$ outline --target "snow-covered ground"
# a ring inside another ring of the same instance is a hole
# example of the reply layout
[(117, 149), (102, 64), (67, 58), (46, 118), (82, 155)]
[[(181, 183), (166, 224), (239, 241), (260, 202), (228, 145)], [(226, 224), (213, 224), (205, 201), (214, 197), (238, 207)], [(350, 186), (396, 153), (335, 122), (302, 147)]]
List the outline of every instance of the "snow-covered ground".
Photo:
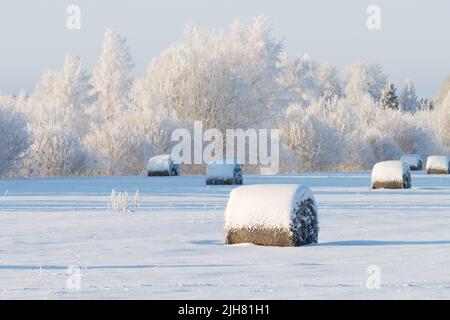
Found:
[[(450, 298), (450, 176), (432, 176), (413, 174), (413, 190), (370, 190), (370, 173), (349, 174), (313, 174), (266, 176), (245, 176), (244, 184), (268, 183), (273, 184), (299, 183), (310, 186), (319, 204), (320, 226), (319, 245), (299, 248), (273, 248), (250, 245), (224, 246), (223, 241), (224, 209), (232, 186), (205, 186), (205, 177), (150, 177), (22, 179), (16, 180), (0, 180), (0, 298), (62, 299), (81, 298), (195, 299), (200, 298), (260, 299), (349, 298), (355, 299), (408, 298)], [(113, 216), (108, 208), (112, 188), (133, 194), (138, 188), (141, 196), (141, 206), (135, 214)], [(71, 265), (85, 266), (79, 290), (68, 290), (66, 283), (71, 276), (66, 270)], [(381, 289), (366, 288), (368, 266), (377, 265), (381, 273)]]

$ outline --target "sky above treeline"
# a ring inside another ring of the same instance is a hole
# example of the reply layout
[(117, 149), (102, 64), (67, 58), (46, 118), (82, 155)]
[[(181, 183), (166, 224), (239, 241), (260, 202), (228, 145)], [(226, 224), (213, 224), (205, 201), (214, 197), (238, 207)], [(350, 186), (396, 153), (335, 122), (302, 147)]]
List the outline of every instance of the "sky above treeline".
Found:
[[(401, 87), (406, 78), (411, 78), (415, 84), (420, 97), (433, 97), (450, 72), (450, 2), (437, 0), (424, 1), (412, 0), (346, 0), (342, 1), (322, 0), (309, 1), (289, 0), (229, 0), (225, 1), (191, 0), (163, 0), (155, 1), (129, 0), (125, 1), (105, 0), (42, 0), (36, 1), (17, 0), (0, 3), (0, 93), (17, 93), (21, 88), (31, 92), (44, 71), (48, 69), (61, 69), (66, 51), (80, 56), (87, 69), (93, 68), (98, 58), (105, 29), (111, 27), (127, 37), (136, 66), (135, 71), (137, 77), (143, 76), (151, 59), (180, 38), (185, 24), (196, 23), (202, 30), (221, 29), (226, 30), (237, 17), (248, 21), (254, 16), (264, 15), (271, 18), (274, 36), (284, 40), (285, 48), (290, 58), (307, 51), (316, 61), (336, 64), (341, 71), (346, 64), (357, 61), (379, 62), (394, 84)], [(66, 25), (69, 16), (66, 11), (69, 5), (77, 5), (81, 10), (81, 30), (69, 30)], [(370, 5), (377, 5), (381, 10), (381, 30), (369, 30), (366, 23), (369, 16), (366, 11)]]

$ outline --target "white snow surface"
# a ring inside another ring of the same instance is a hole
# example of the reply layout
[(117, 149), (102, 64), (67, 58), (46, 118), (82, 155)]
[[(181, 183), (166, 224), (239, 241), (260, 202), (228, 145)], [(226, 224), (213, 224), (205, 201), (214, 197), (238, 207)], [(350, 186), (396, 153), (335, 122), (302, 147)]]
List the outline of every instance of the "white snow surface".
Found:
[(207, 168), (206, 174), (207, 178), (214, 179), (226, 179), (233, 178), (234, 176), (234, 168), (238, 165), (234, 162), (227, 161), (223, 162), (222, 161), (220, 162), (216, 162), (208, 165)]
[[(204, 176), (158, 177), (91, 177), (0, 180), (0, 299), (231, 299), (450, 299), (450, 176), (413, 173), (414, 187), (410, 190), (370, 190), (370, 172), (348, 174), (332, 173), (262, 176), (245, 175), (246, 184), (302, 184), (310, 187), (318, 203), (320, 216), (319, 244), (295, 248), (262, 247), (253, 245), (224, 245), (224, 213), (230, 192), (237, 186), (205, 186)], [(112, 214), (109, 209), (110, 195), (113, 188), (117, 191), (140, 192), (140, 206), (135, 214)], [(70, 289), (65, 285), (70, 278), (67, 267), (81, 264), (83, 270), (79, 289)], [(367, 271), (373, 264), (380, 269), (380, 290), (369, 289), (366, 284), (371, 278)]]
[(449, 158), (446, 156), (430, 156), (429, 158), (428, 156), (426, 167), (428, 169), (441, 169), (448, 170), (449, 166)]
[(170, 171), (170, 167), (172, 162), (176, 162), (176, 161), (170, 154), (168, 155), (159, 155), (151, 158), (148, 162), (147, 169), (152, 172), (157, 172)]
[(390, 182), (403, 181), (403, 175), (409, 171), (409, 167), (407, 163), (403, 161), (386, 161), (375, 164), (372, 173), (372, 182)]
[(308, 187), (293, 185), (258, 185), (242, 186), (235, 189), (231, 192), (225, 213), (225, 230), (236, 228), (240, 228), (260, 226), (271, 228), (289, 229), (293, 218), (293, 210), (297, 208), (299, 203), (307, 199), (311, 199), (315, 201), (312, 193)]
[(410, 166), (418, 166), (418, 164), (422, 161), (423, 163), (423, 159), (421, 155), (415, 154), (409, 154), (401, 157), (400, 161), (404, 161), (405, 162)]

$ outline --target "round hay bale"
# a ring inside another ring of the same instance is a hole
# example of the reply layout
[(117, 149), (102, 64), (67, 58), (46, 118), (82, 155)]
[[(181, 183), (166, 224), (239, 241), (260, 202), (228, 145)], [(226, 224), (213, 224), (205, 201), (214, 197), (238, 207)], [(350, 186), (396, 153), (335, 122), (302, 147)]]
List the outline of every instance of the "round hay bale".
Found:
[(401, 157), (400, 161), (403, 161), (407, 163), (408, 164), (411, 171), (422, 171), (423, 169), (423, 159), (421, 155), (415, 154), (408, 154)]
[(239, 163), (226, 161), (226, 162), (221, 161), (208, 165), (206, 175), (206, 185), (243, 185), (243, 177), (242, 168)]
[(147, 176), (178, 176), (180, 173), (180, 167), (178, 162), (173, 156), (169, 155), (159, 155), (152, 158), (148, 161), (147, 170)]
[(406, 162), (400, 161), (386, 161), (375, 164), (375, 165), (372, 171), (372, 189), (411, 189), (411, 176), (409, 166)]
[(287, 247), (300, 246), (317, 243), (319, 230), (318, 215), (318, 208), (314, 196), (309, 188), (299, 185), (253, 185), (238, 187), (231, 192), (225, 214), (225, 244), (252, 243), (258, 245)]
[(427, 162), (426, 168), (427, 174), (448, 174), (450, 173), (449, 162), (449, 158), (446, 156), (433, 155), (435, 156), (432, 156), (428, 157)]

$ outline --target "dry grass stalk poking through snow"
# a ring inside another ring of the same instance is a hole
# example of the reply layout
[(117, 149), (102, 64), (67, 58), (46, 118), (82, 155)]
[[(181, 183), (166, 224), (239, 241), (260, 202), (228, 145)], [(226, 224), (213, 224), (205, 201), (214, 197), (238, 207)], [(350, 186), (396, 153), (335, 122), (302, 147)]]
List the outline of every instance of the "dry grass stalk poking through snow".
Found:
[(131, 213), (135, 213), (139, 205), (140, 198), (139, 197), (139, 190), (137, 190), (133, 198), (133, 203), (129, 204), (128, 196), (128, 192), (117, 192), (113, 188), (111, 195), (111, 210), (113, 214), (117, 214), (122, 213), (122, 214)]

